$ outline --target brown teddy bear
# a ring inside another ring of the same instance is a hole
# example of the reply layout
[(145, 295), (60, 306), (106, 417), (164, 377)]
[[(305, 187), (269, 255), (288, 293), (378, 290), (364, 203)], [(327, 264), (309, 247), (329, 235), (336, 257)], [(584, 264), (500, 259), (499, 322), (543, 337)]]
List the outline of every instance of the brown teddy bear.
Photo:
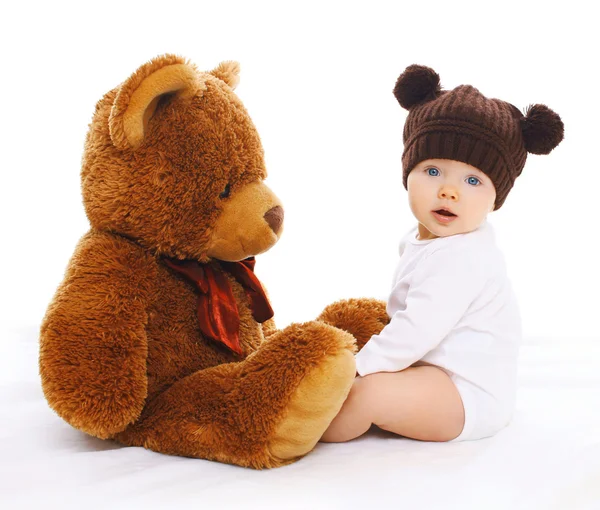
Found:
[(78, 244), (43, 321), (40, 342), (40, 371), (44, 393), (51, 407), (71, 425), (91, 435), (170, 454), (210, 459), (258, 469), (288, 464), (311, 451), (341, 407), (355, 378), (355, 335), (362, 343), (381, 329), (387, 320), (381, 301), (352, 299), (329, 306), (319, 320), (276, 330), (267, 296), (253, 272), (254, 256), (271, 248), (282, 234), (283, 206), (263, 181), (266, 176), (263, 151), (257, 131), (234, 90), (238, 81), (239, 65), (226, 61), (210, 72), (200, 72), (188, 61), (176, 55), (163, 55), (147, 63), (98, 101), (85, 143), (81, 175), (83, 201), (91, 227)]

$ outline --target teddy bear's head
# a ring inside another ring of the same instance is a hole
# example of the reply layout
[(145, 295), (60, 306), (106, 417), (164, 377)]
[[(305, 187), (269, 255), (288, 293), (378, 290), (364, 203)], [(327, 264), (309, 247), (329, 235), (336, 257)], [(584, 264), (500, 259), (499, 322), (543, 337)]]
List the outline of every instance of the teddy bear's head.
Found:
[(205, 262), (212, 258), (230, 261), (237, 261), (266, 251), (276, 243), (282, 232), (283, 210), (279, 200), (263, 181), (266, 177), (263, 151), (259, 136), (245, 108), (233, 91), (238, 82), (239, 66), (234, 62), (224, 62), (210, 72), (199, 72), (195, 66), (179, 56), (163, 55), (144, 64), (123, 83), (106, 94), (98, 103), (86, 138), (81, 175), (84, 206), (92, 227), (129, 237), (152, 251), (166, 256)]

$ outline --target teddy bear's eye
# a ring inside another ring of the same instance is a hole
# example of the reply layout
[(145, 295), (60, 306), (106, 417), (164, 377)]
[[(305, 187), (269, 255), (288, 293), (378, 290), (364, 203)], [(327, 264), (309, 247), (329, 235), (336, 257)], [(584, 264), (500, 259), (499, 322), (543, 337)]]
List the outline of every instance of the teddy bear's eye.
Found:
[(221, 192), (219, 196), (221, 199), (228, 198), (230, 195), (230, 184), (228, 183), (225, 187), (224, 191), (222, 193)]

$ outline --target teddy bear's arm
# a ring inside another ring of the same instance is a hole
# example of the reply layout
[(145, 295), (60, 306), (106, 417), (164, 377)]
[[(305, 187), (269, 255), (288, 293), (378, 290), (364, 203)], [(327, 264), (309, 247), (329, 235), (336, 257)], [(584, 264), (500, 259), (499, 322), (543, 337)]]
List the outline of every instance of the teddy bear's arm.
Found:
[(356, 339), (359, 350), (363, 347), (366, 342), (374, 335), (379, 334), (383, 328), (389, 323), (389, 318), (386, 311), (386, 303), (380, 300), (368, 298), (353, 299), (342, 300), (327, 306), (317, 320), (328, 324), (351, 333)]
[(147, 395), (147, 379), (146, 370), (147, 342), (145, 328), (147, 321), (148, 284), (144, 283), (144, 261), (132, 246), (107, 234), (96, 233), (84, 235), (70, 262), (64, 280), (58, 289), (42, 323), (40, 341), (40, 371), (43, 389), (50, 406), (71, 425), (97, 437), (106, 438), (122, 430), (140, 415)]

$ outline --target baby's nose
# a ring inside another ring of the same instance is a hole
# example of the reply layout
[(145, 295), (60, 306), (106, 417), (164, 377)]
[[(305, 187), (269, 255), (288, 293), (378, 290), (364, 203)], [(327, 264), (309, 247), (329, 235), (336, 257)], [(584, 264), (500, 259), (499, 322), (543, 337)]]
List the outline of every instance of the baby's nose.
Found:
[(453, 200), (457, 200), (458, 196), (458, 194), (456, 190), (448, 188), (447, 188), (440, 190), (439, 197), (441, 198)]

